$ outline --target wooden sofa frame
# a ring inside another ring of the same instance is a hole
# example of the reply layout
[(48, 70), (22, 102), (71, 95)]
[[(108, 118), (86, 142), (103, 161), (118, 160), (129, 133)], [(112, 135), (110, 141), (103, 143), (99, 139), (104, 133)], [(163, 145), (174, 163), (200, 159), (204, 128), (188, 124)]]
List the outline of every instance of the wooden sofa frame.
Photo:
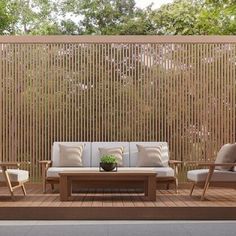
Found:
[(19, 168), (21, 164), (22, 163), (12, 162), (1, 162), (0, 165), (0, 167), (2, 171), (3, 175), (5, 179), (5, 182), (0, 181), (0, 186), (3, 187), (7, 187), (11, 195), (11, 198), (14, 199), (14, 190), (18, 188), (21, 188), (23, 192), (24, 195), (26, 195), (26, 190), (24, 184), (29, 181), (28, 180), (24, 181), (17, 181), (15, 182), (11, 181), (9, 175), (7, 171), (7, 167), (15, 167)]
[(192, 186), (190, 192), (190, 196), (192, 196), (194, 189), (196, 186), (204, 189), (203, 190), (201, 197), (201, 201), (205, 199), (206, 191), (208, 190), (209, 186), (216, 187), (235, 187), (236, 185), (236, 183), (235, 182), (217, 181), (211, 181), (211, 179), (215, 169), (215, 167), (219, 166), (223, 166), (228, 167), (236, 166), (236, 163), (222, 163), (222, 164), (199, 162), (185, 162), (185, 164), (197, 165), (199, 167), (208, 167), (209, 171), (205, 181), (201, 182), (197, 182), (189, 180), (191, 183), (192, 181)]
[[(54, 189), (54, 184), (59, 184), (59, 177), (47, 177), (47, 172), (48, 168), (52, 166), (52, 161), (48, 160), (43, 160), (38, 162), (41, 164), (42, 175), (43, 185), (43, 193), (46, 193), (46, 188), (47, 184), (50, 184), (51, 186), (52, 192)], [(157, 183), (163, 183), (167, 185), (167, 189), (169, 189), (170, 185), (170, 184), (174, 184), (175, 188), (175, 193), (178, 193), (178, 177), (177, 179), (178, 173), (178, 164), (179, 166), (182, 162), (181, 161), (173, 160), (169, 160), (169, 165), (172, 166), (173, 166), (174, 172), (174, 176), (172, 177), (157, 177)], [(133, 185), (133, 181), (132, 183), (127, 183), (127, 186), (131, 186)]]

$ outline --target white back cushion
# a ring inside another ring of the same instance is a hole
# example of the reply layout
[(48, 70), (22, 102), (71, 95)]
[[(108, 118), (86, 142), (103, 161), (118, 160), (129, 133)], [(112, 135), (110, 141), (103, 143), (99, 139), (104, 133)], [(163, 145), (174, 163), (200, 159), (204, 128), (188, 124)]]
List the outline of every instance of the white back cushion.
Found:
[(123, 146), (124, 147), (123, 164), (124, 167), (129, 167), (129, 142), (92, 142), (92, 167), (97, 167), (99, 166), (100, 158), (100, 153), (98, 148), (106, 148), (119, 147)]
[(135, 167), (137, 166), (138, 154), (138, 150), (136, 144), (139, 144), (148, 147), (158, 145), (162, 145), (161, 157), (163, 165), (167, 167), (168, 165), (169, 157), (169, 153), (168, 146), (167, 142), (130, 142), (130, 165), (131, 167)]
[(59, 157), (60, 152), (59, 148), (59, 144), (67, 145), (70, 146), (70, 145), (72, 146), (76, 144), (84, 144), (83, 152), (82, 154), (83, 166), (88, 167), (91, 165), (91, 142), (54, 142), (52, 148), (52, 166), (55, 167), (59, 166)]

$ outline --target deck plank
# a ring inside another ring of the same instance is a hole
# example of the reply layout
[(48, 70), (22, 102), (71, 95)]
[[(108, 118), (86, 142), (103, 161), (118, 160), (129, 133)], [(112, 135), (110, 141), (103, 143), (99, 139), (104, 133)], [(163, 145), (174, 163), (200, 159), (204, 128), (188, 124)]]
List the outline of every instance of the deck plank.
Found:
[[(173, 190), (156, 190), (157, 197), (156, 201), (148, 201), (144, 198), (143, 193), (130, 191), (126, 193), (120, 190), (114, 191), (109, 190), (105, 192), (101, 189), (95, 189), (85, 192), (80, 192), (72, 195), (71, 201), (61, 202), (58, 191), (54, 192), (48, 190), (46, 194), (42, 193), (41, 185), (27, 185), (27, 195), (25, 198), (20, 190), (16, 190), (16, 196), (14, 202), (10, 197), (6, 188), (0, 187), (0, 211), (8, 215), (8, 219), (14, 219), (16, 210), (13, 208), (24, 208), (20, 214), (27, 218), (31, 215), (24, 215), (28, 210), (32, 210), (33, 219), (49, 219), (53, 218), (53, 214), (60, 219), (64, 217), (76, 219), (94, 219), (95, 216), (98, 216), (102, 209), (104, 219), (133, 219), (139, 217), (145, 217), (142, 219), (167, 219), (172, 216), (175, 219), (183, 219), (184, 216), (189, 219), (201, 219), (201, 217), (208, 219), (220, 219), (223, 217), (229, 217), (226, 219), (236, 219), (236, 190), (223, 188), (210, 188), (206, 195), (206, 199), (203, 201), (200, 200), (202, 189), (195, 189), (193, 195), (189, 197), (189, 189), (180, 189), (178, 194), (175, 194)], [(4, 215), (0, 213), (0, 218), (4, 220)], [(45, 212), (45, 209), (48, 209), (47, 216)], [(70, 215), (70, 210), (74, 213)], [(121, 209), (125, 209), (125, 213)], [(211, 210), (206, 209), (211, 208)], [(55, 209), (50, 211), (50, 209)], [(168, 212), (173, 212), (168, 214)]]

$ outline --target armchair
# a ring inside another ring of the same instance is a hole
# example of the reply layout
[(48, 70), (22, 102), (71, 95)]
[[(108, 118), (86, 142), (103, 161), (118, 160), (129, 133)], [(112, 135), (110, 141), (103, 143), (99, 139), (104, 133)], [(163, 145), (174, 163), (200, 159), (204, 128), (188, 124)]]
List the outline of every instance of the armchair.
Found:
[[(12, 199), (14, 198), (14, 190), (17, 188), (21, 188), (23, 192), (24, 195), (26, 195), (26, 190), (24, 184), (25, 183), (29, 180), (29, 172), (24, 170), (20, 170), (19, 168), (22, 163), (12, 162), (0, 162), (0, 186), (7, 186), (8, 189), (11, 195)], [(12, 169), (7, 169), (10, 167)], [(12, 167), (16, 167), (17, 168), (12, 168)]]

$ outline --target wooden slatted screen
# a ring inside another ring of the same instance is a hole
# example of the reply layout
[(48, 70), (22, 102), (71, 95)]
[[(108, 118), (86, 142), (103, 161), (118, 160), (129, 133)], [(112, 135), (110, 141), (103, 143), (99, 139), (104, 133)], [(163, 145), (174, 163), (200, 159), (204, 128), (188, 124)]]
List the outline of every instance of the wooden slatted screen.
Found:
[[(184, 160), (212, 160), (222, 144), (235, 141), (235, 109), (236, 95), (235, 91), (236, 45), (236, 37), (160, 37), (156, 36), (112, 37), (45, 37), (32, 38), (33, 37), (0, 37), (0, 161), (31, 161), (30, 169), (32, 181), (40, 180), (40, 174), (38, 160), (50, 159), (51, 153), (51, 146), (54, 141), (165, 141), (169, 143), (171, 159)], [(183, 169), (182, 175), (187, 171)]]

